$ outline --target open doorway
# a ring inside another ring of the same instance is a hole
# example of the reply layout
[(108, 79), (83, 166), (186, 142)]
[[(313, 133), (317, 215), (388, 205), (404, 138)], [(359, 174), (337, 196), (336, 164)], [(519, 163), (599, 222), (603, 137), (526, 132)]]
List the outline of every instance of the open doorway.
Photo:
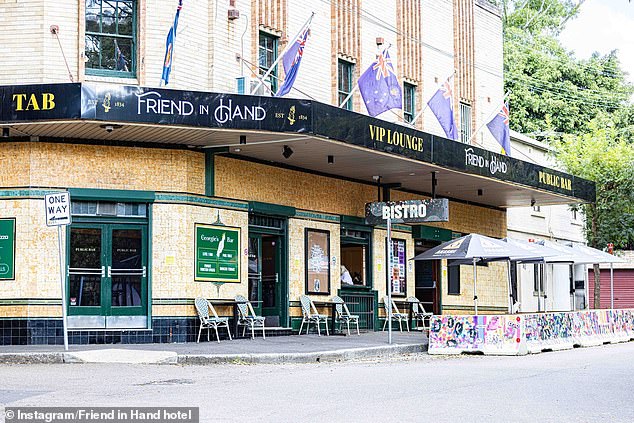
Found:
[[(433, 311), (434, 314), (440, 314), (440, 260), (421, 260), (415, 262), (415, 296), (420, 300), (426, 311)], [(439, 242), (424, 240), (415, 240), (415, 255), (422, 253), (440, 244)]]

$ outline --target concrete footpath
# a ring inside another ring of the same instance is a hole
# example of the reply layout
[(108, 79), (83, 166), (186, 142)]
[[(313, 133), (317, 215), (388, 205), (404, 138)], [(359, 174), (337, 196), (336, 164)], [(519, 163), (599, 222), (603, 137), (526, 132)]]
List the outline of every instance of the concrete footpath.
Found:
[(332, 362), (420, 353), (426, 351), (428, 342), (426, 335), (418, 331), (406, 333), (394, 332), (392, 338), (392, 345), (388, 344), (388, 332), (367, 332), (360, 335), (340, 336), (294, 335), (251, 339), (247, 338), (228, 340), (195, 343), (169, 344), (117, 344), (95, 345), (69, 345), (69, 351), (64, 351), (63, 346), (46, 346), (42, 345), (20, 346), (0, 346), (0, 364), (75, 363), (126, 363), (149, 364), (180, 364), (189, 365), (259, 363), (266, 364)]

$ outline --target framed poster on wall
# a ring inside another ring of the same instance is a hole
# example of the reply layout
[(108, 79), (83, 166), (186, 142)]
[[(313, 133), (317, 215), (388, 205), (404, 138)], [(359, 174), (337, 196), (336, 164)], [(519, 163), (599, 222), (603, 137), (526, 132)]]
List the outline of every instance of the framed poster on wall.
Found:
[(0, 280), (15, 280), (15, 242), (16, 218), (4, 218), (0, 220)]
[(306, 267), (305, 271), (306, 277), (306, 284), (305, 291), (309, 294), (330, 294), (330, 250), (329, 241), (330, 235), (329, 231), (324, 230), (310, 229), (305, 229), (305, 261)]
[[(406, 262), (406, 241), (401, 239), (396, 239), (392, 238), (392, 263), (387, 265), (388, 274), (387, 289), (391, 289), (391, 294), (394, 296), (406, 296), (407, 271)], [(387, 246), (386, 251), (386, 263), (389, 259), (388, 250), (389, 246), (389, 242), (386, 237), (386, 242)]]
[(240, 228), (235, 227), (195, 224), (195, 281), (210, 281), (225, 282), (229, 283), (234, 282), (240, 283)]

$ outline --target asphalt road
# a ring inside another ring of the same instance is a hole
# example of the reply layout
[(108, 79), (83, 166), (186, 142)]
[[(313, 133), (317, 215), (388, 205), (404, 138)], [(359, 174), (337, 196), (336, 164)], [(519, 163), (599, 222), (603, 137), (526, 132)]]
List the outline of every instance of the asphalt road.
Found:
[(446, 356), (439, 357), (420, 354), (384, 361), (282, 365), (221, 365), (199, 366), (88, 364), (41, 365), (6, 365), (0, 367), (0, 406), (199, 406), (202, 422), (479, 422), (634, 422), (634, 341), (630, 343), (539, 354), (522, 357)]

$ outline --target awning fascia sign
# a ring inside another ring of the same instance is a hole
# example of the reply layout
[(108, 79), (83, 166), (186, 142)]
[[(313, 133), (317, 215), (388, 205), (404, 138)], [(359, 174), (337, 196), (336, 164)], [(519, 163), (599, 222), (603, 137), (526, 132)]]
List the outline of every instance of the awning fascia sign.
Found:
[(401, 223), (405, 224), (431, 222), (445, 222), (449, 220), (449, 203), (447, 199), (432, 199), (428, 200), (410, 200), (390, 202), (377, 202), (367, 203), (365, 207), (365, 220), (367, 224), (374, 225), (383, 225), (388, 223), (388, 219), (391, 223)]
[(21, 85), (0, 87), (0, 122), (10, 123), (49, 120), (101, 120), (109, 122), (179, 125), (194, 127), (268, 131), (273, 132), (306, 134), (335, 140), (377, 151), (479, 176), (512, 183), (566, 196), (573, 201), (595, 202), (595, 183), (562, 172), (433, 135), (402, 125), (388, 122), (314, 101), (221, 93), (211, 93), (89, 83), (71, 83), (67, 84)]

